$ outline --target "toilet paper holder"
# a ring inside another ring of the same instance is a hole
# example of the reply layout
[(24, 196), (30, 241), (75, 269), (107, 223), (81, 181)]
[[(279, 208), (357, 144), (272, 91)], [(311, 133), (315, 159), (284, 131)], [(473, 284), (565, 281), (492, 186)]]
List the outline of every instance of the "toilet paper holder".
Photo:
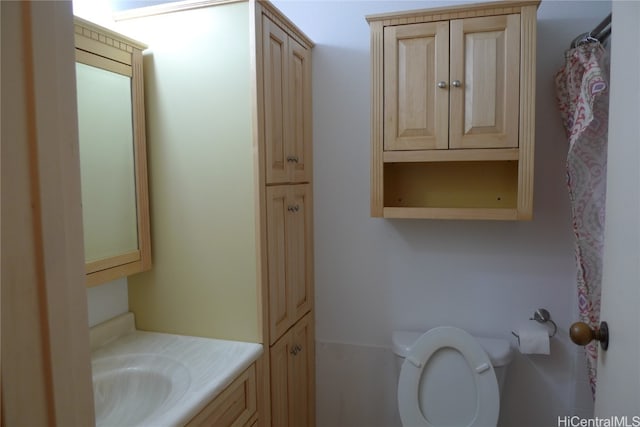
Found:
[[(545, 324), (550, 323), (553, 327), (553, 332), (550, 333), (550, 338), (554, 337), (557, 332), (557, 325), (551, 318), (549, 311), (543, 308), (540, 308), (534, 312), (533, 316), (528, 320), (534, 320), (541, 324)], [(513, 331), (511, 333), (519, 340), (520, 336)]]

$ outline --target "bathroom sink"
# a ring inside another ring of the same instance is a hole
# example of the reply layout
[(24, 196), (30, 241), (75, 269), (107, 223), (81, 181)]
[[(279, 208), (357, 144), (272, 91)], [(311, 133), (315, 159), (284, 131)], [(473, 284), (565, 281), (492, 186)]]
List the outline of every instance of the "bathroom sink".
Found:
[(97, 426), (131, 426), (144, 424), (169, 409), (184, 396), (191, 382), (190, 374), (187, 368), (177, 360), (153, 354), (128, 354), (102, 358), (92, 361), (95, 413)]

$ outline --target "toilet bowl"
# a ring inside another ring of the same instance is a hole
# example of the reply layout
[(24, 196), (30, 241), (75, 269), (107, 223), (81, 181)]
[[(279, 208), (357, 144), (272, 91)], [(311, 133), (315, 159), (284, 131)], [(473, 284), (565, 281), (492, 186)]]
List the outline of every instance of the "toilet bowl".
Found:
[(400, 369), (397, 400), (400, 417), (404, 427), (496, 427), (498, 419), (500, 406), (500, 391), (504, 382), (507, 366), (514, 355), (508, 342), (500, 339), (476, 338), (459, 328), (444, 326), (432, 329), (425, 333), (400, 331), (394, 332), (392, 336), (393, 350), (397, 356)]

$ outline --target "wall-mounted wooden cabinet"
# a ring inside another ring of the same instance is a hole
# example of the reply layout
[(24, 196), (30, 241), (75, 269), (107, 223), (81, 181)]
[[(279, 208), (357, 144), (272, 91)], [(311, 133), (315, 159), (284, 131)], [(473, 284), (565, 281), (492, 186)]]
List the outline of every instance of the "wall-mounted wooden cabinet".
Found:
[(75, 17), (76, 86), (83, 214), (83, 227), (87, 286), (93, 286), (151, 269), (151, 251), (147, 177), (147, 163), (142, 53), (146, 45), (88, 21)]
[(372, 167), (371, 215), (394, 218), (507, 219), (530, 219), (532, 214), (535, 92), (535, 61), (536, 13), (539, 0), (489, 3), (370, 16), (372, 60)]

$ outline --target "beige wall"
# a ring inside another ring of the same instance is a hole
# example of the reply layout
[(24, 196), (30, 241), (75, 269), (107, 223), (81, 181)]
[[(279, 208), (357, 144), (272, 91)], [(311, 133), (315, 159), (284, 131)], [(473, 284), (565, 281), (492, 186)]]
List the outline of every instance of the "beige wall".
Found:
[(153, 267), (151, 272), (129, 277), (129, 301), (139, 329), (259, 342), (261, 338), (258, 321), (255, 212), (254, 195), (254, 163), (251, 128), (251, 103), (249, 7), (247, 3), (237, 3), (125, 21), (117, 25), (121, 31), (150, 45), (145, 57), (145, 86), (149, 156)]

